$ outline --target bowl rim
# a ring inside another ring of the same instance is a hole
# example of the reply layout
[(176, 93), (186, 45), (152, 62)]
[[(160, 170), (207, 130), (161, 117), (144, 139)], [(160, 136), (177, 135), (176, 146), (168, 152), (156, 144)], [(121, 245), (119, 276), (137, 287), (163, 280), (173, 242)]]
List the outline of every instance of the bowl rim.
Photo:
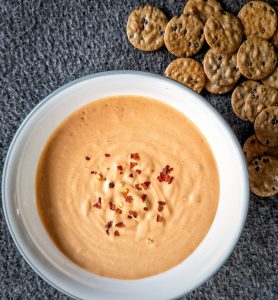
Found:
[(74, 80), (67, 83), (55, 90), (45, 97), (30, 111), (16, 131), (8, 149), (3, 167), (2, 180), (2, 202), (3, 210), (7, 226), (14, 242), (21, 255), (29, 265), (40, 277), (57, 290), (74, 299), (81, 299), (57, 285), (38, 270), (36, 266), (24, 251), (17, 239), (16, 235), (10, 222), (10, 217), (14, 218), (14, 216), (10, 216), (7, 210), (6, 184), (7, 176), (7, 172), (11, 155), (13, 151), (15, 144), (25, 125), (34, 114), (46, 103), (56, 95), (72, 86), (87, 80), (102, 77), (114, 75), (134, 75), (159, 79), (185, 89), (201, 102), (207, 109), (212, 111), (217, 119), (218, 119), (228, 135), (231, 138), (238, 153), (241, 163), (242, 174), (244, 178), (243, 193), (243, 199), (245, 200), (240, 227), (229, 250), (218, 262), (207, 276), (189, 290), (176, 296), (176, 298), (186, 295), (198, 288), (202, 285), (218, 271), (225, 263), (231, 255), (237, 244), (245, 226), (248, 213), (250, 197), (248, 173), (247, 168), (241, 146), (236, 136), (231, 127), (224, 118), (204, 97), (178, 82), (161, 75), (144, 71), (122, 70), (117, 70), (113, 71), (109, 71), (99, 72), (87, 75)]

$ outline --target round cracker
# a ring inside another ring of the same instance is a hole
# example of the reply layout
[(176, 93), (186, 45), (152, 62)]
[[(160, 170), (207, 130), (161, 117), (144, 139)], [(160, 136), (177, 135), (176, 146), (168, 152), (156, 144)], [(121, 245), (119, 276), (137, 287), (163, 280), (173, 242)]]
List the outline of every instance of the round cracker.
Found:
[[(278, 25), (277, 28), (274, 34), (271, 39), (271, 41), (274, 46), (274, 47), (278, 49)], [(278, 22), (278, 6), (275, 6), (274, 8), (276, 12), (277, 20)]]
[(250, 187), (251, 192), (259, 196), (264, 197), (275, 196), (278, 192), (278, 159), (274, 157), (270, 156), (263, 156), (260, 158), (256, 158), (249, 164), (248, 168)]
[(245, 121), (248, 120), (245, 111), (245, 105), (246, 97), (252, 92), (260, 85), (257, 81), (247, 80), (238, 85), (234, 90), (232, 94), (231, 100), (231, 104), (234, 112), (240, 119)]
[(243, 42), (238, 51), (237, 56), (237, 65), (242, 75), (249, 79), (258, 80), (262, 79), (272, 73), (275, 67), (277, 59), (274, 49), (271, 43), (263, 39), (255, 37), (253, 37)]
[(164, 45), (164, 39), (163, 37), (166, 25), (167, 25), (168, 21), (164, 13), (159, 9), (150, 5), (145, 5), (147, 6), (136, 8), (138, 9), (133, 10), (128, 19), (127, 26), (127, 35), (130, 42), (133, 46), (140, 50), (147, 51), (153, 51), (158, 49)]
[(189, 58), (178, 58), (170, 63), (166, 69), (165, 71), (165, 75), (170, 78), (179, 82), (192, 89), (198, 93), (200, 93), (203, 88), (205, 84), (205, 74), (204, 72), (201, 64), (193, 59)]
[(278, 89), (278, 66), (276, 66), (274, 70), (269, 76), (262, 80), (262, 82), (264, 85), (269, 86), (273, 88)]
[(206, 75), (211, 82), (216, 82), (220, 85), (225, 86), (235, 84), (239, 79), (241, 75), (236, 65), (236, 54), (225, 54), (217, 53), (210, 49), (206, 54), (204, 58), (204, 70)]
[(254, 127), (256, 136), (261, 143), (269, 147), (278, 147), (278, 106), (273, 106), (265, 109), (258, 115), (255, 121)]
[(242, 41), (243, 37), (243, 31), (241, 23), (239, 19), (235, 16), (229, 13), (225, 12), (219, 12), (210, 17), (207, 21), (204, 28), (205, 38), (209, 46), (216, 52), (227, 54), (230, 54), (236, 51), (239, 47)]
[(204, 25), (199, 19), (194, 16), (184, 14), (179, 17), (173, 17), (166, 26), (164, 38), (165, 44), (169, 52), (176, 56), (181, 57), (189, 57), (195, 54), (200, 50), (203, 45), (204, 41)]
[(216, 94), (220, 94), (218, 95), (224, 94), (229, 92), (234, 88), (236, 84), (233, 84), (225, 86), (220, 86), (217, 82), (213, 82), (211, 81), (206, 77), (205, 89), (211, 93)]
[(277, 25), (277, 17), (274, 9), (270, 5), (263, 1), (251, 1), (243, 6), (238, 15), (238, 16), (241, 21), (243, 25), (244, 32), (247, 38), (252, 36), (256, 36), (265, 39), (270, 39), (273, 35), (276, 29)]
[(256, 158), (260, 158), (261, 156), (268, 155), (278, 158), (278, 148), (271, 148), (264, 145), (257, 139), (256, 135), (252, 135), (246, 140), (243, 146), (243, 151), (245, 156), (248, 163), (252, 161), (252, 160)]
[(215, 13), (221, 11), (222, 9), (221, 5), (220, 4), (217, 0), (189, 0), (186, 4), (184, 8), (184, 13), (196, 16), (198, 18), (204, 23), (205, 23), (208, 18)]
[(262, 85), (260, 85), (251, 92), (246, 98), (245, 103), (245, 111), (247, 118), (250, 122), (254, 123), (256, 118), (259, 114), (262, 111), (266, 108), (270, 106), (273, 106), (278, 104), (278, 92), (276, 89)]

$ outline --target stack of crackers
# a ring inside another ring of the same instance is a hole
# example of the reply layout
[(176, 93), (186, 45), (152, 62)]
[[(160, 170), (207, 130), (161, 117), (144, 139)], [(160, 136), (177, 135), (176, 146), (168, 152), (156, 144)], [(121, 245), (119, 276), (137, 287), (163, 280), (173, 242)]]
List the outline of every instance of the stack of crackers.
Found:
[[(248, 166), (251, 191), (257, 195), (264, 197), (276, 195), (278, 191), (278, 68), (277, 64), (278, 32), (277, 26), (278, 18), (278, 6), (274, 7), (263, 1), (250, 1), (242, 7), (237, 16), (223, 10), (218, 0), (188, 0), (180, 17), (174, 17), (169, 21), (163, 12), (157, 8), (149, 5), (133, 10), (128, 19), (127, 28), (128, 39), (133, 46), (144, 51), (154, 51), (165, 45), (168, 51), (178, 58), (171, 62), (165, 71), (165, 75), (185, 85), (198, 93), (204, 88), (208, 91), (215, 94), (223, 94), (233, 90), (231, 104), (236, 115), (242, 120), (253, 122), (256, 134), (248, 138), (243, 147)], [(199, 52), (206, 41), (210, 48), (205, 55), (202, 64), (190, 57)], [(240, 78), (246, 78), (236, 87)]]

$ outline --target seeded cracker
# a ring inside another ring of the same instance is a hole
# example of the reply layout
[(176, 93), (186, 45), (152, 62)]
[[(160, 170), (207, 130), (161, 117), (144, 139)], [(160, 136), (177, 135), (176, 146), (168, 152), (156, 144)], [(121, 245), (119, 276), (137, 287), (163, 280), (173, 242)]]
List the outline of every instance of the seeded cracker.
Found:
[(234, 84), (237, 82), (241, 75), (236, 65), (236, 54), (225, 54), (215, 53), (211, 48), (206, 54), (203, 62), (204, 66), (204, 70), (206, 75), (210, 81), (217, 83), (224, 86)]
[(200, 93), (203, 88), (205, 84), (205, 75), (202, 67), (200, 63), (199, 63), (193, 59), (189, 58), (179, 58), (171, 62), (165, 71), (165, 75), (170, 78), (179, 82), (194, 90), (198, 93)]
[(261, 142), (257, 139), (256, 135), (252, 135), (246, 140), (243, 146), (243, 151), (245, 155), (247, 162), (249, 163), (256, 158), (260, 158), (261, 156), (268, 155), (278, 158), (278, 148), (271, 148), (264, 145), (260, 143)]
[(252, 92), (260, 85), (257, 81), (247, 80), (238, 85), (234, 90), (232, 94), (231, 101), (232, 107), (235, 114), (241, 119), (245, 121), (248, 120), (245, 111), (245, 102), (248, 95)]
[(265, 40), (260, 38), (253, 37), (243, 42), (238, 51), (237, 56), (237, 64), (240, 71), (246, 78), (255, 80), (259, 80), (264, 78), (273, 72), (277, 60), (274, 48), (271, 43)]
[[(272, 38), (271, 37), (271, 41), (274, 46), (274, 47), (278, 49), (278, 25), (277, 28)], [(278, 22), (278, 6), (275, 6), (274, 8), (276, 13), (277, 19), (277, 24)]]
[(259, 196), (263, 197), (267, 197), (275, 195), (278, 193), (278, 159), (271, 156), (263, 156), (260, 158), (256, 158), (249, 164), (248, 169), (250, 185), (251, 192)]
[(216, 52), (227, 54), (230, 54), (236, 51), (239, 47), (242, 41), (243, 36), (243, 32), (241, 23), (239, 19), (235, 16), (229, 13), (225, 12), (219, 12), (210, 17), (207, 21), (205, 25), (204, 34), (205, 32), (205, 38), (210, 47)]
[(264, 85), (272, 87), (278, 90), (278, 66), (276, 66), (276, 68), (274, 70), (269, 76), (262, 80), (262, 82)]
[(256, 136), (261, 143), (269, 147), (278, 147), (278, 106), (273, 106), (265, 109), (259, 114), (255, 121), (254, 127)]
[(189, 0), (186, 4), (184, 8), (184, 13), (187, 14), (193, 15), (200, 19), (204, 24), (208, 18), (213, 14), (222, 10), (222, 8), (220, 4), (217, 0)]
[(277, 17), (274, 9), (270, 5), (265, 2), (261, 1), (251, 1), (242, 7), (238, 15), (238, 16), (242, 23), (246, 37), (256, 36), (265, 39), (270, 39), (273, 35), (276, 30), (277, 24)]
[(204, 26), (202, 22), (194, 16), (184, 14), (179, 17), (173, 17), (166, 26), (164, 40), (167, 48), (169, 52), (176, 56), (181, 57), (189, 57), (197, 53), (201, 48), (204, 42)]
[(270, 106), (273, 106), (278, 104), (278, 92), (276, 89), (269, 87), (261, 85), (257, 86), (246, 98), (245, 103), (245, 111), (247, 118), (250, 122), (254, 123), (256, 118), (262, 110)]
[(168, 21), (166, 17), (162, 11), (155, 7), (148, 5), (146, 6), (133, 10), (128, 19), (127, 26), (127, 32), (128, 38), (131, 44), (135, 47), (140, 50), (147, 51), (153, 51), (158, 49), (164, 45), (164, 39), (163, 37), (166, 25), (167, 25)]
[(235, 86), (237, 84), (233, 84), (225, 86), (220, 86), (218, 83), (210, 81), (206, 76), (206, 78), (205, 89), (211, 93), (216, 94), (223, 94), (227, 93), (232, 90)]

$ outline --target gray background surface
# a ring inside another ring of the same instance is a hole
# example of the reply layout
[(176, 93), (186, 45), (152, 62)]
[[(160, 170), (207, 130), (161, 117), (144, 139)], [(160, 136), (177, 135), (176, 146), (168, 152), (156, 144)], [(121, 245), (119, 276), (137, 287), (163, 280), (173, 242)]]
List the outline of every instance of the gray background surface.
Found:
[[(46, 0), (20, 1), (0, 0), (0, 166), (1, 174), (8, 147), (19, 125), (31, 110), (47, 95), (62, 85), (82, 76), (100, 71), (125, 69), (147, 71), (162, 74), (166, 67), (174, 58), (165, 48), (153, 53), (144, 53), (137, 50), (130, 45), (126, 37), (125, 26), (129, 13), (134, 8), (148, 2), (146, 1), (111, 1), (107, 0), (99, 1), (71, 0), (50, 1)], [(189, 295), (187, 299), (278, 299), (278, 278), (277, 274), (278, 246), (278, 201), (274, 197), (266, 199), (251, 196), (247, 223), (239, 242), (231, 256), (222, 268), (208, 281)], [(69, 299), (41, 279), (29, 266), (20, 255), (8, 231), (4, 218), (1, 203), (0, 212), (0, 299)], [(242, 144), (253, 131), (251, 124), (241, 121), (234, 116), (230, 103), (230, 93), (223, 96), (216, 96), (203, 92), (204, 97), (223, 115), (234, 131)], [(147, 1), (163, 9), (169, 18), (182, 12), (185, 1), (171, 0), (165, 1), (151, 0)], [(236, 13), (245, 1), (221, 1), (225, 9)], [(197, 59), (201, 59), (202, 55), (197, 55)], [(277, 0), (270, 3), (278, 4)]]

